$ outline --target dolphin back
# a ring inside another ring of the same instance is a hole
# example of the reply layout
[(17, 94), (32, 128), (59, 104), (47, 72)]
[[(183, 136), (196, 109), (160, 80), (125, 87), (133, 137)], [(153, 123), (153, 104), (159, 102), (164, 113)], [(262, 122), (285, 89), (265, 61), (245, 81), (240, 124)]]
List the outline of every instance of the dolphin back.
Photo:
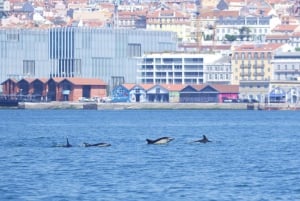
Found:
[(155, 142), (153, 140), (147, 139), (146, 140), (148, 144), (153, 144)]

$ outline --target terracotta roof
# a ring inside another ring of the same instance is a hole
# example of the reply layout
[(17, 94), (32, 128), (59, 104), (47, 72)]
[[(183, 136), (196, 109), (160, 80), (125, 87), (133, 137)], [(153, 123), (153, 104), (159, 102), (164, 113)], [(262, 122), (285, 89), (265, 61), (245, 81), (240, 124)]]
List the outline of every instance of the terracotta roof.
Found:
[(271, 31), (284, 32), (292, 32), (296, 30), (298, 26), (299, 25), (278, 25)]
[(201, 18), (214, 17), (238, 17), (239, 15), (239, 11), (232, 11), (228, 10), (220, 11), (214, 10), (210, 11), (212, 10), (206, 11), (204, 10), (202, 13), (200, 10), (200, 14)]
[(268, 40), (273, 39), (288, 39), (291, 37), (289, 35), (283, 34), (275, 34), (277, 35), (273, 34), (271, 35), (266, 35), (266, 38), (267, 40), (270, 39)]
[(215, 84), (213, 85), (209, 85), (211, 86), (221, 93), (239, 93), (239, 85), (227, 85)]
[(139, 84), (139, 86), (146, 90), (148, 90), (157, 85), (153, 84)]
[(170, 91), (180, 91), (188, 85), (185, 84), (161, 84), (159, 85)]
[(133, 88), (133, 87), (137, 85), (138, 84), (130, 83), (125, 83), (121, 85), (123, 86), (123, 87), (129, 90)]
[(16, 79), (12, 78), (8, 78), (8, 79), (2, 82), (1, 85), (2, 85), (9, 81), (16, 83), (18, 82)]
[(208, 85), (202, 84), (197, 84), (193, 85), (189, 85), (195, 89), (195, 90), (200, 91), (206, 87)]
[(70, 82), (75, 85), (107, 85), (103, 80), (95, 78), (66, 78), (63, 80), (66, 80)]
[(267, 51), (273, 51), (277, 49), (283, 45), (284, 44), (274, 43), (269, 43), (267, 44), (258, 44), (260, 45), (249, 44), (251, 45), (247, 44), (235, 47), (234, 53), (235, 52), (251, 52), (251, 51), (255, 52), (262, 51), (260, 52)]

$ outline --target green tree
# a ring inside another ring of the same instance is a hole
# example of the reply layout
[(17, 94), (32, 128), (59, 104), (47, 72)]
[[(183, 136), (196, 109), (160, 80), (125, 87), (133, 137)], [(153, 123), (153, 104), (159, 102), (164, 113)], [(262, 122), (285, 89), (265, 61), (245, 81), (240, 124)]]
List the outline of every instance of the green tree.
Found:
[(246, 37), (248, 41), (250, 37), (250, 33), (251, 31), (249, 27), (242, 27), (239, 29), (239, 33), (240, 35), (239, 36), (242, 41), (244, 37)]
[(231, 42), (236, 40), (237, 38), (237, 36), (233, 35), (226, 34), (225, 37), (225, 38), (227, 41), (231, 41)]

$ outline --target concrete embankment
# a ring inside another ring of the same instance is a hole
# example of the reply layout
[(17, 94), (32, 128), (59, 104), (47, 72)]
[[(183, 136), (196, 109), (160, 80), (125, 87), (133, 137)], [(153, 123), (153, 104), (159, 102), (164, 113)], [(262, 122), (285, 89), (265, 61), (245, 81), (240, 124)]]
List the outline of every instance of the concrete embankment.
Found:
[[(43, 103), (45, 102), (37, 103), (26, 102), (24, 103), (19, 103), (18, 108), (23, 109), (83, 109), (106, 110), (124, 110), (147, 109), (213, 109), (217, 110), (221, 109), (226, 110), (247, 110), (247, 103), (100, 103), (66, 102), (51, 102)], [(254, 107), (255, 110), (258, 107)]]

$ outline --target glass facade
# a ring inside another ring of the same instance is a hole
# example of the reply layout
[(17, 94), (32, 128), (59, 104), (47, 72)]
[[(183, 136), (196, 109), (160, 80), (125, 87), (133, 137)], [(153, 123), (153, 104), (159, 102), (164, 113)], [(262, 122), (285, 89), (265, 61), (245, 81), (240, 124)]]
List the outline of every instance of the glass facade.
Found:
[(177, 46), (176, 34), (172, 32), (122, 29), (98, 28), (86, 28), (65, 27), (45, 30), (37, 29), (0, 29), (0, 83), (9, 78), (13, 78), (20, 79), (26, 77), (42, 78), (57, 77), (75, 77), (98, 78), (104, 80), (107, 84), (112, 85), (114, 77), (123, 77), (125, 82), (135, 83), (137, 75), (137, 59), (146, 52), (175, 51)]

